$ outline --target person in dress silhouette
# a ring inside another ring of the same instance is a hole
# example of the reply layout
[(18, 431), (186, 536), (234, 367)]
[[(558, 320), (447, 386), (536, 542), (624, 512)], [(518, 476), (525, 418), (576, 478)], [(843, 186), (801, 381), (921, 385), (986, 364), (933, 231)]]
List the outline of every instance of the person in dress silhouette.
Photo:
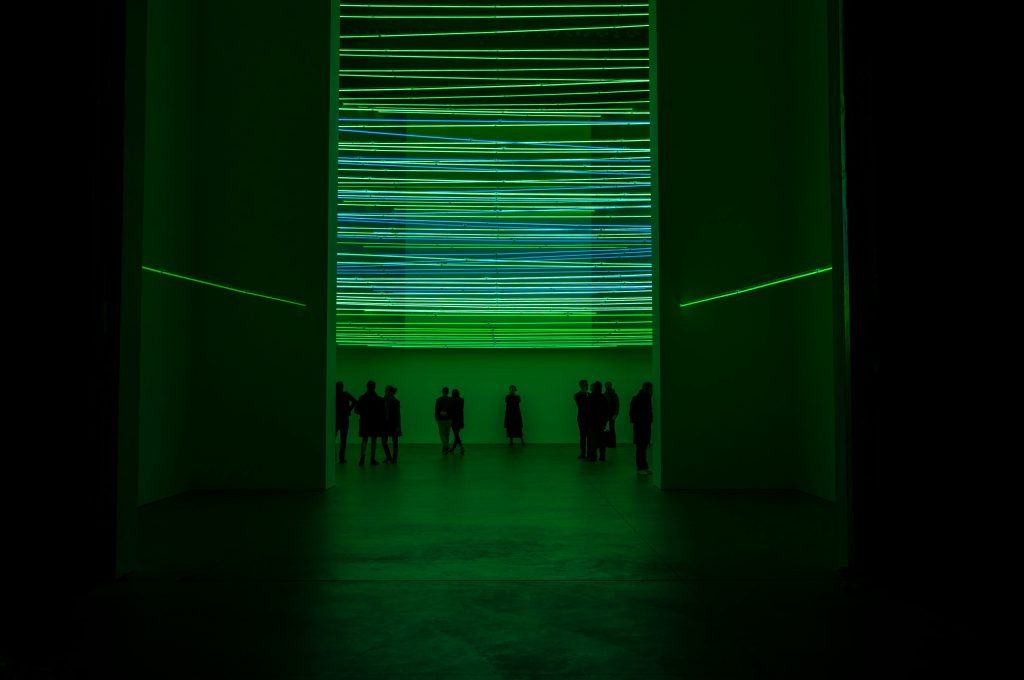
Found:
[[(597, 460), (606, 461), (606, 451), (604, 433), (609, 419), (607, 402), (602, 393), (602, 381), (594, 381), (590, 387), (590, 393), (588, 397), (586, 415), (588, 451), (587, 460), (592, 462)], [(599, 451), (600, 457), (597, 457)]]
[(452, 404), (451, 412), (452, 418), (452, 430), (453, 436), (452, 453), (454, 453), (455, 446), (459, 448), (460, 455), (464, 455), (464, 446), (460, 434), (461, 431), (464, 427), (464, 399), (462, 398), (458, 389), (453, 389), (451, 394)]
[[(385, 387), (384, 406), (384, 424), (382, 438), (382, 445), (386, 456), (385, 463), (397, 464), (398, 439), (401, 435), (401, 426), (400, 403), (396, 397), (397, 387), (389, 385)], [(387, 445), (390, 438), (392, 444), (391, 448)]]
[(505, 397), (505, 404), (504, 427), (511, 447), (515, 438), (519, 438), (522, 446), (526, 446), (523, 436), (523, 419), (521, 409), (521, 398), (515, 385), (510, 385), (509, 392)]
[(574, 399), (577, 409), (577, 423), (579, 432), (580, 452), (578, 459), (586, 459), (587, 455), (587, 437), (586, 408), (588, 396), (588, 381), (582, 378), (578, 383), (579, 389), (574, 395)]
[(336, 435), (340, 440), (338, 452), (338, 463), (346, 463), (346, 448), (350, 422), (350, 416), (356, 403), (355, 397), (344, 389), (344, 385), (342, 381), (336, 381)]
[(435, 400), (434, 415), (442, 445), (442, 455), (447, 455), (451, 450), (449, 444), (452, 422), (452, 401), (449, 395), (449, 387), (442, 387), (442, 395)]

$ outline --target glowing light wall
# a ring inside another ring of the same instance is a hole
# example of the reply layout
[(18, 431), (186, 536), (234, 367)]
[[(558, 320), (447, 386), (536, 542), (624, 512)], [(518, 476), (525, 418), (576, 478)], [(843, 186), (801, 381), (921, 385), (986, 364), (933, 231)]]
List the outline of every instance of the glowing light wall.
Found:
[(601, 347), (651, 345), (652, 311), (647, 3), (583, 3), (482, 5), (341, 4), (338, 140), (338, 242), (336, 344), (389, 347)]

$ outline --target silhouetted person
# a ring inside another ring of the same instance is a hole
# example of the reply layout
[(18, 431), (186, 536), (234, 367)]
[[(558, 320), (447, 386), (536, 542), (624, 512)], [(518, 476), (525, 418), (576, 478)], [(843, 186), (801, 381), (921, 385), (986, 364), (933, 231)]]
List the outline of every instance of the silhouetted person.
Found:
[(450, 452), (449, 442), (452, 423), (452, 401), (450, 396), (448, 387), (442, 387), (442, 394), (435, 402), (434, 416), (437, 423), (440, 437), (442, 444), (442, 455), (446, 455)]
[(371, 459), (371, 467), (379, 464), (376, 460), (375, 455), (377, 439), (382, 436), (384, 421), (384, 399), (375, 392), (376, 383), (372, 380), (367, 382), (366, 391), (357, 401), (354, 411), (360, 416), (359, 429), (361, 440), (359, 467), (364, 465), (367, 440), (370, 439)]
[(636, 449), (636, 465), (638, 474), (645, 475), (650, 475), (646, 454), (647, 450), (651, 443), (653, 416), (653, 406), (652, 402), (653, 386), (652, 382), (644, 382), (639, 392), (630, 400), (629, 419), (633, 427), (633, 438)]
[(340, 463), (346, 463), (346, 458), (345, 454), (350, 421), (350, 415), (356, 403), (354, 396), (344, 390), (344, 385), (342, 381), (336, 381), (336, 435), (340, 435), (340, 443), (338, 453), (338, 458)]
[(523, 419), (521, 409), (521, 397), (517, 393), (517, 389), (515, 385), (510, 385), (509, 392), (505, 397), (505, 406), (504, 425), (510, 446), (513, 446), (513, 438), (520, 438), (521, 445), (525, 446), (525, 442), (523, 438)]
[(580, 453), (577, 459), (586, 459), (587, 455), (587, 436), (586, 413), (588, 394), (588, 381), (584, 379), (578, 383), (580, 389), (574, 394), (574, 399), (577, 409), (577, 422), (579, 431), (580, 447)]
[(460, 451), (460, 455), (464, 455), (464, 447), (460, 436), (460, 432), (464, 427), (464, 399), (461, 397), (458, 389), (454, 389), (451, 394), (452, 406), (451, 412), (452, 418), (452, 430), (454, 437), (452, 447), (452, 453), (457, 446)]
[[(384, 424), (382, 436), (382, 444), (386, 457), (385, 463), (397, 463), (398, 445), (398, 439), (401, 435), (401, 426), (400, 403), (395, 396), (398, 388), (389, 384), (385, 389), (384, 404)], [(389, 450), (388, 441), (390, 437), (393, 447)]]
[(592, 462), (598, 460), (597, 455), (599, 450), (601, 462), (606, 460), (606, 449), (604, 441), (604, 432), (609, 419), (607, 403), (602, 392), (602, 382), (595, 381), (591, 384), (587, 404), (586, 415), (588, 451), (587, 460)]
[(617, 437), (615, 427), (615, 422), (620, 410), (620, 402), (618, 394), (613, 388), (611, 380), (604, 383), (604, 393), (608, 406), (609, 412), (608, 429), (605, 440), (605, 443), (608, 448), (617, 448)]

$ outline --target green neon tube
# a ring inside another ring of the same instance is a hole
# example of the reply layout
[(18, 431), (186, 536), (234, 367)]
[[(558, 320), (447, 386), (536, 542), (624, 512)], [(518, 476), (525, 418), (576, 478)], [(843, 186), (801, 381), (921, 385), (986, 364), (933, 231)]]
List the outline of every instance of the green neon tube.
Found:
[[(525, 88), (558, 87), (597, 85), (616, 83), (649, 83), (649, 79), (616, 79), (612, 80), (594, 79), (567, 79), (563, 82), (536, 82), (538, 79), (526, 78), (532, 82), (527, 84), (479, 85), (449, 86), (420, 86), (377, 88), (339, 88), (338, 92), (349, 92), (408, 91), (459, 90), (502, 89)], [(512, 80), (505, 78), (490, 79), (486, 78), (479, 78), (486, 80)]]
[(340, 51), (340, 56), (347, 57), (372, 58), (386, 58), (390, 59), (403, 58), (426, 59), (444, 59), (490, 61), (603, 61), (640, 61), (647, 62), (648, 58), (642, 57), (524, 57), (449, 56), (418, 54), (413, 55), (403, 54), (349, 54), (350, 48)]
[(486, 35), (564, 31), (597, 30), (602, 30), (632, 28), (649, 28), (649, 24), (636, 24), (634, 25), (614, 25), (579, 27), (547, 28), (513, 29), (482, 31), (446, 32), (417, 33), (374, 34), (354, 35), (341, 35), (340, 39), (392, 38), (415, 37), (436, 37), (466, 35)]
[(382, 52), (389, 53), (396, 52), (403, 53), (407, 52), (426, 53), (529, 53), (540, 52), (544, 53), (551, 52), (604, 52), (649, 51), (648, 47), (632, 47), (630, 48), (558, 48), (504, 49), (497, 48), (487, 49), (474, 49), (470, 48), (456, 49), (393, 48), (345, 48), (352, 51), (367, 52)]
[(803, 273), (771, 281), (746, 288), (685, 303), (681, 303), (679, 307), (686, 307), (722, 298), (729, 297), (776, 285), (790, 281), (811, 276), (830, 271), (832, 270), (832, 266), (828, 266)]
[(442, 69), (438, 68), (428, 69), (345, 69), (342, 74), (349, 75), (368, 73), (376, 74), (399, 73), (499, 73), (543, 72), (556, 71), (562, 72), (571, 71), (637, 70), (644, 70), (647, 66), (603, 66), (581, 67), (538, 67), (504, 68), (448, 69)]
[(145, 266), (141, 266), (143, 270), (170, 277), (184, 280), (237, 293), (271, 300), (302, 307), (307, 306), (303, 303), (253, 292), (245, 289), (240, 289), (211, 282)]
[[(476, 94), (416, 96), (412, 97), (413, 102), (420, 99), (455, 99), (478, 98), (511, 98), (591, 95), (595, 92), (549, 92), (547, 93), (521, 93), (486, 95)], [(345, 101), (358, 101), (362, 102), (383, 101), (406, 100), (407, 97), (346, 97)], [(626, 90), (606, 90), (601, 94), (614, 94), (648, 92), (648, 89), (630, 89)], [(461, 89), (459, 88), (445, 88), (449, 89)]]
[(477, 5), (467, 4), (463, 5), (441, 4), (391, 4), (369, 3), (340, 3), (339, 8), (364, 8), (387, 9), (395, 8), (410, 9), (523, 9), (574, 8), (625, 8), (648, 7), (650, 3), (608, 4), (546, 4), (508, 5), (495, 4), (485, 5)]
[(381, 20), (404, 19), (454, 20), (463, 19), (491, 19), (502, 20), (506, 19), (569, 18), (607, 18), (649, 16), (649, 12), (635, 12), (633, 13), (589, 14), (549, 14), (531, 15), (527, 14), (509, 15), (487, 15), (483, 14), (471, 15), (352, 15), (341, 14), (338, 18), (345, 19), (360, 19)]

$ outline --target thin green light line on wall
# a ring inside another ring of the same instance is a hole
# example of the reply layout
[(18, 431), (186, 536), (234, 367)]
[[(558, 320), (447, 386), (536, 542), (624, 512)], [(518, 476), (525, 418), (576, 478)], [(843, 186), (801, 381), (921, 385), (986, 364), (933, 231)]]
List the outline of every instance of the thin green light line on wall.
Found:
[(828, 266), (799, 274), (774, 280), (746, 288), (685, 303), (680, 303), (680, 307), (686, 307), (714, 300), (737, 295), (763, 288), (776, 285), (790, 281), (815, 275), (832, 270), (832, 266)]
[(184, 280), (237, 293), (271, 300), (302, 307), (307, 307), (304, 303), (297, 302), (272, 296), (266, 295), (243, 289), (236, 288), (178, 274), (145, 266), (141, 266), (143, 270), (170, 277)]

